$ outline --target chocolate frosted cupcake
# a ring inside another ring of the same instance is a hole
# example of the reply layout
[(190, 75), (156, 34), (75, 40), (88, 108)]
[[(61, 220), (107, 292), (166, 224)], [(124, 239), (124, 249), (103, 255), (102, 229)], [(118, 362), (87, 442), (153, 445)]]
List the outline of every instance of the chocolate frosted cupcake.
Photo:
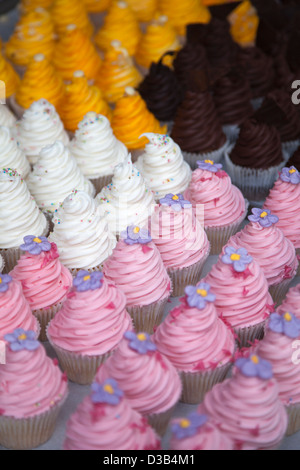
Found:
[(294, 90), (292, 88), (292, 84), (297, 78), (295, 73), (291, 69), (284, 55), (285, 54), (280, 54), (274, 58), (275, 78), (275, 82), (274, 84), (276, 88), (285, 90), (287, 93), (292, 94)]
[(189, 77), (190, 73), (197, 71), (203, 71), (207, 73), (209, 67), (204, 46), (200, 44), (194, 44), (188, 42), (178, 53), (173, 63), (174, 70), (177, 78), (181, 85), (184, 90), (188, 89), (189, 81)]
[(207, 57), (211, 66), (218, 69), (220, 68), (227, 67), (236, 63), (238, 48), (237, 44), (233, 40), (230, 33), (230, 26), (228, 22), (214, 17), (210, 23), (209, 23), (204, 41)]

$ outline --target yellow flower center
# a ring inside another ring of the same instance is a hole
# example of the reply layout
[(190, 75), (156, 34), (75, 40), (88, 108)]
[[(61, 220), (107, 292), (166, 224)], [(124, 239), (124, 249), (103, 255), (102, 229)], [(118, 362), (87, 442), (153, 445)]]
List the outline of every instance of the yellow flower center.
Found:
[(205, 163), (213, 165), (214, 163), (214, 161), (210, 160), (205, 160)]
[(289, 322), (292, 320), (292, 317), (289, 312), (286, 312), (284, 316), (284, 319)]
[(27, 338), (26, 334), (23, 334), (19, 336), (18, 339), (21, 340), (25, 340)]
[(294, 169), (290, 169), (289, 172), (291, 174), (295, 173), (297, 171)]
[(104, 386), (104, 389), (107, 393), (112, 394), (114, 393), (114, 390), (112, 386), (108, 384)]
[(176, 201), (177, 200), (180, 198), (176, 195), (175, 195), (171, 198)]
[(230, 257), (232, 261), (239, 261), (241, 257), (241, 255), (235, 253), (230, 256), (232, 257)]
[(140, 232), (140, 228), (139, 227), (135, 227), (133, 230), (133, 231), (135, 234)]
[(199, 289), (197, 290), (197, 294), (198, 294), (203, 297), (206, 297), (207, 295), (207, 291), (204, 289)]
[(265, 211), (261, 213), (260, 217), (263, 218), (267, 216), (268, 215), (267, 212), (266, 213)]
[(0, 285), (2, 283), (2, 279), (0, 277)]
[(260, 363), (259, 362), (259, 358), (255, 355), (254, 354), (251, 358), (252, 362), (256, 364)]
[(43, 241), (39, 238), (37, 237), (32, 240), (36, 243), (40, 243)]
[(145, 334), (141, 333), (137, 335), (137, 338), (141, 341), (145, 341), (147, 339)]
[(82, 279), (85, 281), (86, 281), (90, 280), (91, 276), (89, 275), (86, 276)]
[(187, 419), (182, 419), (180, 423), (180, 426), (183, 428), (188, 428), (190, 425), (190, 421)]

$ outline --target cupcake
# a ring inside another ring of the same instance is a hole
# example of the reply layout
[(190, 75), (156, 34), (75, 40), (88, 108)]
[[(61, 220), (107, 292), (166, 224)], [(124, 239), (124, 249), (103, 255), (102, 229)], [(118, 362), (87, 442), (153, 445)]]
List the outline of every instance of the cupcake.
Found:
[(123, 293), (114, 285), (110, 284), (100, 271), (91, 273), (84, 270), (80, 270), (74, 280), (72, 289), (62, 307), (51, 321), (47, 329), (47, 336), (52, 346), (55, 350), (62, 366), (71, 381), (81, 384), (88, 384), (92, 382), (98, 367), (112, 352), (121, 340), (125, 331), (131, 328), (131, 321), (130, 317), (125, 309), (126, 299)]
[(300, 284), (297, 284), (297, 285), (289, 289), (289, 290), (283, 302), (276, 310), (280, 313), (284, 313), (288, 311), (291, 311), (296, 317), (300, 319)]
[[(11, 98), (15, 93), (20, 83), (20, 77), (12, 66), (5, 58), (0, 51), (0, 75), (2, 83), (1, 82), (1, 99), (6, 98), (10, 104)], [(5, 96), (2, 96), (3, 91), (5, 92)], [(4, 82), (4, 91), (2, 88)], [(3, 105), (1, 103), (1, 108)]]
[(252, 47), (255, 45), (256, 35), (260, 19), (255, 8), (253, 7), (251, 2), (244, 1), (235, 8), (233, 12), (229, 16), (229, 21), (231, 25), (230, 32), (233, 39), (238, 44), (242, 47)]
[(222, 383), (217, 385), (205, 395), (204, 400), (198, 409), (199, 413), (205, 413), (218, 424), (218, 428), (234, 441), (234, 450), (274, 450), (278, 447), (285, 434), (288, 420), (285, 409), (278, 396), (279, 390), (278, 384), (273, 376), (271, 364), (253, 353), (249, 358), (241, 358), (236, 361), (233, 376)]
[(0, 378), (1, 382), (0, 393), (1, 410), (0, 423), (0, 444), (8, 448), (18, 450), (30, 449), (38, 446), (49, 440), (54, 431), (58, 415), (69, 391), (66, 378), (59, 369), (54, 361), (47, 356), (44, 348), (36, 339), (36, 335), (34, 331), (18, 328), (5, 336), (6, 345), (6, 365), (0, 365)]
[(174, 72), (184, 92), (185, 93), (189, 85), (189, 78), (191, 74), (199, 73), (203, 72), (208, 74), (209, 67), (205, 47), (201, 44), (193, 43), (189, 42), (189, 36), (187, 36), (187, 42), (177, 53), (173, 63)]
[(111, 0), (84, 0), (84, 3), (88, 12), (93, 14), (105, 12), (108, 8), (110, 4)]
[(156, 200), (161, 199), (166, 193), (171, 192), (175, 194), (182, 193), (187, 189), (191, 178), (191, 170), (188, 164), (184, 161), (182, 153), (179, 147), (169, 136), (165, 135), (150, 133), (145, 133), (140, 137), (145, 137), (150, 141), (145, 147), (144, 153), (137, 159), (136, 166), (141, 173), (145, 180), (147, 185), (152, 191)]
[(5, 263), (3, 258), (0, 254), (0, 272), (1, 274), (4, 269)]
[(268, 210), (254, 208), (251, 215), (247, 218), (251, 221), (245, 228), (229, 239), (228, 246), (241, 247), (246, 248), (248, 252), (258, 263), (262, 269), (269, 285), (269, 289), (275, 304), (279, 303), (285, 296), (291, 281), (296, 275), (298, 266), (298, 262), (294, 246), (291, 241), (286, 238), (281, 230), (276, 225), (279, 219)]
[(239, 47), (234, 41), (230, 33), (230, 25), (226, 18), (214, 16), (205, 29), (205, 33), (203, 39), (203, 43), (205, 46), (207, 57), (210, 63), (212, 76), (217, 75), (220, 71), (229, 66), (231, 67), (236, 65)]
[(32, 197), (26, 184), (21, 177), (15, 170), (7, 169), (3, 169), (0, 173), (0, 253), (4, 258), (7, 272), (12, 270), (20, 256), (19, 246), (23, 243), (23, 238), (29, 233), (34, 233), (38, 236), (46, 236), (48, 233), (48, 223), (46, 218), (40, 211), (35, 201)]
[[(250, 85), (252, 93), (252, 98), (255, 100), (263, 98), (271, 89), (275, 78), (273, 61), (271, 57), (267, 56), (262, 50), (255, 47), (240, 48), (238, 56), (238, 64), (244, 72), (247, 79)], [(259, 102), (257, 100), (254, 105)]]
[(231, 366), (231, 361), (235, 348), (235, 341), (232, 332), (218, 316), (214, 306), (215, 296), (210, 291), (210, 284), (201, 282), (194, 286), (186, 286), (185, 291), (185, 297), (181, 299), (181, 303), (170, 312), (162, 324), (158, 326), (153, 336), (153, 341), (156, 345), (159, 352), (168, 358), (179, 373), (183, 384), (181, 401), (192, 404), (201, 402), (206, 392), (212, 388), (214, 384), (224, 380)]
[(106, 216), (110, 231), (114, 234), (118, 235), (131, 224), (146, 226), (148, 222), (148, 217), (153, 213), (155, 202), (151, 190), (147, 187), (143, 177), (136, 167), (132, 163), (130, 154), (127, 160), (117, 165), (114, 169), (114, 174), (112, 179), (112, 183), (105, 187), (96, 197), (96, 201), (99, 205), (99, 213)]
[(273, 374), (278, 383), (279, 389), (279, 397), (286, 409), (289, 419), (288, 427), (286, 432), (287, 436), (293, 434), (300, 429), (300, 398), (298, 378), (299, 376), (300, 364), (299, 360), (295, 357), (297, 353), (294, 352), (295, 344), (298, 345), (298, 341), (300, 337), (300, 320), (293, 315), (290, 311), (281, 314), (275, 313), (270, 316), (265, 336), (255, 349), (255, 353), (272, 364)]
[(160, 443), (158, 437), (144, 418), (136, 411), (131, 408), (128, 402), (124, 397), (124, 394), (114, 379), (108, 379), (103, 383), (94, 382), (91, 388), (91, 392), (78, 407), (67, 423), (66, 435), (63, 448), (67, 450), (160, 450)]
[(222, 164), (218, 164), (211, 160), (197, 161), (198, 167), (192, 174), (192, 179), (188, 188), (184, 193), (184, 197), (191, 201), (196, 216), (202, 224), (204, 219), (204, 227), (211, 245), (211, 254), (218, 254), (231, 236), (238, 231), (247, 214), (248, 204), (245, 200), (241, 192), (236, 186), (232, 185), (230, 177), (226, 172), (222, 170)]
[(245, 347), (247, 344), (263, 337), (266, 320), (274, 310), (272, 298), (268, 291), (268, 284), (262, 270), (257, 262), (250, 256), (245, 248), (238, 248), (238, 250), (228, 245), (220, 256), (217, 263), (212, 268), (203, 281), (207, 283), (211, 286), (212, 293), (216, 296), (215, 306), (218, 314), (235, 332), (237, 336), (240, 348)]
[(74, 24), (81, 30), (86, 34), (90, 36), (93, 34), (94, 30), (93, 26), (89, 19), (88, 14), (86, 10), (84, 2), (79, 0), (54, 0), (51, 10), (51, 14), (55, 29), (58, 36), (62, 36), (65, 32), (68, 25)]
[(152, 333), (154, 326), (161, 322), (165, 307), (170, 295), (171, 287), (170, 279), (157, 248), (152, 241), (150, 234), (147, 230), (135, 225), (128, 227), (125, 232), (121, 232), (119, 241), (112, 254), (105, 262), (103, 268), (103, 272), (108, 280), (113, 283), (125, 293), (127, 301), (126, 308), (132, 317), (136, 330)]
[(1, 104), (0, 102), (0, 125), (2, 126), (6, 126), (10, 128), (14, 127), (16, 121), (16, 117), (14, 115), (10, 110), (6, 104)]
[(31, 309), (23, 293), (21, 283), (13, 280), (12, 276), (5, 274), (0, 274), (0, 339), (3, 339), (5, 335), (17, 328), (29, 329), (38, 334), (40, 330), (40, 326), (38, 321), (32, 314)]
[(151, 20), (154, 16), (157, 6), (157, 0), (144, 0), (141, 5), (140, 0), (128, 0), (127, 2), (129, 6), (134, 13), (137, 19), (141, 22), (146, 22), (151, 21)]
[(53, 218), (54, 229), (49, 238), (49, 242), (54, 242), (57, 246), (60, 257), (60, 261), (75, 275), (82, 269), (92, 272), (101, 270), (103, 262), (111, 255), (112, 251), (116, 244), (116, 239), (108, 230), (106, 217), (102, 217), (98, 214), (96, 202), (85, 192), (75, 190), (65, 199)]
[(150, 220), (151, 234), (152, 238), (159, 251), (172, 283), (172, 293), (173, 297), (177, 297), (183, 294), (184, 290), (187, 285), (194, 285), (198, 282), (201, 273), (210, 251), (210, 244), (204, 231), (200, 223), (196, 218), (193, 212), (191, 203), (185, 199), (181, 194), (174, 195), (170, 193), (160, 200)]
[(13, 134), (20, 147), (27, 157), (30, 163), (33, 164), (37, 162), (40, 151), (46, 146), (50, 145), (59, 140), (68, 146), (69, 139), (67, 134), (54, 106), (44, 99), (40, 99), (32, 104), (25, 112), (21, 120), (17, 121)]
[(120, 163), (124, 162), (128, 155), (128, 152), (124, 144), (117, 140), (112, 131), (109, 121), (106, 117), (90, 111), (79, 124), (74, 137), (69, 146), (71, 154), (75, 157), (79, 168), (85, 177), (89, 179), (93, 184), (98, 194), (103, 188), (111, 182), (113, 175), (114, 167)]
[(186, 26), (191, 23), (201, 23), (205, 24), (210, 22), (211, 16), (208, 8), (196, 0), (185, 0), (181, 2), (176, 2), (176, 4), (171, 0), (160, 0), (159, 4), (159, 8), (160, 12), (168, 17), (171, 23), (176, 29), (181, 36), (185, 35)]
[(100, 383), (104, 382), (107, 378), (112, 378), (116, 380), (123, 392), (131, 407), (147, 418), (149, 423), (156, 431), (160, 435), (164, 434), (173, 411), (181, 395), (181, 382), (175, 368), (168, 359), (159, 353), (155, 345), (150, 339), (149, 335), (145, 333), (128, 331), (113, 354), (104, 364), (100, 366), (96, 375), (95, 380)]
[(20, 246), (20, 250), (24, 252), (15, 267), (10, 273), (11, 277), (22, 284), (23, 292), (25, 297), (28, 302), (33, 314), (35, 315), (41, 325), (40, 338), (41, 341), (46, 341), (46, 328), (49, 322), (55, 315), (61, 307), (72, 284), (72, 277), (68, 269), (63, 266), (60, 261), (55, 243), (50, 244), (46, 237), (25, 236), (24, 243)]
[(13, 133), (9, 127), (0, 126), (0, 144), (1, 148), (0, 161), (0, 168), (10, 168), (14, 169), (21, 175), (23, 179), (26, 179), (30, 171), (30, 165), (24, 153), (18, 145), (14, 137), (13, 138)]

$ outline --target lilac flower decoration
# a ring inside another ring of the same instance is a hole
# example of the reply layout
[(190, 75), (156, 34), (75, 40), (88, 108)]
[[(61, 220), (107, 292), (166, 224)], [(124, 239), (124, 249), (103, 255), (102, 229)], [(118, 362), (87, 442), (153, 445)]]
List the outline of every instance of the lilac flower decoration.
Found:
[(91, 386), (92, 393), (91, 396), (91, 401), (95, 404), (105, 403), (111, 405), (118, 405), (124, 395), (123, 391), (119, 389), (117, 382), (113, 379), (107, 379), (104, 383), (100, 384), (95, 381)]
[(210, 285), (204, 282), (200, 282), (195, 286), (188, 286), (185, 288), (186, 300), (190, 307), (195, 307), (201, 310), (205, 308), (207, 302), (214, 302), (216, 297), (215, 295), (210, 292)]
[(14, 330), (13, 334), (7, 334), (3, 337), (9, 344), (10, 349), (15, 352), (24, 350), (33, 351), (40, 347), (40, 344), (36, 337), (37, 336), (35, 332), (30, 330), (31, 331), (25, 331), (22, 327)]
[(222, 256), (222, 262), (229, 265), (229, 264), (233, 265), (234, 270), (237, 272), (243, 272), (247, 269), (248, 264), (252, 262), (253, 258), (250, 256), (245, 248), (242, 248), (236, 249), (232, 247), (226, 247), (225, 250), (225, 255)]
[(196, 412), (192, 412), (194, 413), (189, 414), (187, 418), (182, 419), (178, 422), (172, 424), (171, 429), (172, 432), (175, 436), (179, 440), (191, 437), (197, 434), (199, 428), (201, 428), (208, 420), (208, 416), (203, 414), (202, 415)]
[(270, 227), (274, 224), (276, 224), (279, 220), (279, 219), (276, 215), (272, 215), (270, 210), (266, 209), (254, 208), (252, 210), (252, 215), (247, 218), (252, 222), (259, 223), (261, 226), (265, 228)]
[(156, 345), (151, 341), (150, 336), (149, 334), (145, 333), (136, 333), (131, 331), (127, 331), (126, 333), (125, 331), (124, 337), (129, 340), (129, 347), (134, 350), (138, 352), (139, 354), (144, 355), (148, 353), (149, 352), (153, 352), (157, 350)]
[(12, 277), (7, 274), (0, 274), (0, 294), (1, 292), (3, 293), (7, 291), (9, 287), (10, 282), (12, 281)]
[(168, 193), (164, 198), (160, 199), (159, 203), (162, 205), (172, 207), (172, 209), (176, 211), (180, 211), (181, 209), (190, 208), (192, 207), (192, 204), (188, 201), (184, 199), (183, 195), (179, 194), (176, 195)]
[(90, 290), (95, 290), (101, 287), (102, 287), (102, 285), (103, 273), (98, 271), (90, 273), (88, 271), (84, 270), (80, 270), (77, 275), (73, 281), (73, 285), (75, 289), (79, 292), (82, 292)]
[(198, 168), (204, 170), (209, 171), (215, 173), (222, 169), (223, 164), (214, 163), (214, 161), (212, 160), (203, 160), (201, 161), (197, 161)]
[(273, 376), (272, 367), (271, 363), (267, 361), (262, 359), (258, 356), (253, 353), (250, 357), (246, 358), (240, 358), (235, 362), (235, 366), (239, 369), (242, 374), (247, 377), (256, 377), (265, 380), (271, 379)]
[(281, 314), (275, 313), (271, 314), (269, 320), (268, 327), (272, 332), (279, 333), (283, 334), (289, 337), (294, 339), (300, 337), (300, 321), (293, 313), (288, 312)]
[(132, 226), (127, 227), (126, 231), (121, 232), (121, 237), (124, 241), (125, 243), (129, 245), (138, 244), (147, 244), (151, 242), (152, 240), (150, 233), (147, 229), (143, 229), (138, 226), (136, 226), (132, 225)]
[(300, 174), (298, 170), (293, 166), (289, 167), (291, 168), (286, 168), (288, 167), (283, 168), (280, 174), (280, 178), (282, 181), (290, 183), (295, 184), (295, 185), (300, 183)]
[(51, 250), (51, 244), (46, 237), (36, 237), (32, 235), (31, 235), (24, 237), (24, 244), (21, 245), (20, 248), (23, 251), (29, 252), (29, 253), (34, 255), (38, 255), (42, 252), (47, 252)]

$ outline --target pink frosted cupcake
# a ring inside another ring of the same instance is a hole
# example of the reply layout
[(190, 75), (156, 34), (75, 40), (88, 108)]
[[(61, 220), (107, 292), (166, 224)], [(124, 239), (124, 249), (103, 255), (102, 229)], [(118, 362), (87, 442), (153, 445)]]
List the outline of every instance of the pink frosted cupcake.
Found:
[(238, 336), (240, 347), (247, 346), (248, 342), (252, 342), (263, 337), (265, 322), (270, 313), (274, 311), (274, 307), (272, 298), (268, 291), (268, 283), (258, 263), (250, 256), (245, 248), (235, 248), (229, 246), (225, 248), (225, 254), (220, 256), (218, 261), (205, 278), (205, 282), (209, 283), (212, 291), (216, 296), (215, 306), (219, 316), (228, 324), (233, 328)]
[(36, 333), (39, 333), (40, 329), (39, 323), (36, 318), (32, 314), (31, 309), (23, 293), (21, 283), (13, 280), (11, 276), (6, 274), (0, 274), (0, 338), (1, 340), (4, 336), (17, 328), (22, 328), (26, 330), (32, 330)]
[(235, 450), (270, 450), (278, 447), (286, 432), (288, 418), (285, 409), (278, 396), (279, 391), (277, 382), (273, 377), (271, 364), (255, 355), (245, 358), (241, 358), (236, 361), (233, 377), (215, 386), (211, 391), (207, 393), (198, 411), (207, 414), (217, 423), (220, 430), (233, 440)]
[(51, 321), (47, 329), (47, 337), (57, 354), (62, 367), (66, 372), (70, 380), (77, 383), (84, 384), (92, 383), (95, 374), (99, 366), (111, 353), (117, 346), (125, 331), (132, 328), (130, 316), (125, 310), (126, 298), (122, 292), (104, 278), (101, 272), (90, 273), (81, 269), (73, 282), (73, 288), (63, 306)]
[(40, 341), (47, 341), (46, 328), (49, 322), (61, 307), (63, 302), (66, 298), (67, 293), (72, 285), (72, 276), (68, 269), (60, 263), (56, 245), (49, 242), (46, 237), (36, 237), (31, 235), (24, 238), (24, 244), (20, 246), (20, 250), (25, 252), (18, 261), (17, 265), (10, 274), (16, 280), (21, 282), (25, 297), (29, 304), (33, 314), (37, 317), (41, 326)]
[(190, 286), (185, 288), (186, 295), (181, 301), (180, 305), (172, 310), (161, 325), (157, 328), (153, 336), (153, 340), (160, 352), (170, 360), (179, 373), (183, 384), (182, 402), (190, 403), (200, 403), (205, 393), (216, 383), (224, 380), (231, 366), (231, 361), (235, 348), (235, 341), (232, 332), (218, 316), (214, 305), (215, 297), (210, 291), (209, 284), (200, 282), (196, 287)]
[(279, 303), (284, 297), (288, 289), (289, 284), (296, 274), (298, 266), (298, 262), (294, 246), (290, 240), (286, 238), (281, 230), (276, 225), (279, 219), (268, 210), (254, 208), (251, 215), (247, 218), (251, 221), (245, 228), (229, 239), (228, 245), (236, 247), (242, 247), (246, 248), (248, 252), (260, 266), (268, 282), (270, 292), (275, 303)]
[(217, 450), (226, 451), (233, 450), (233, 442), (230, 437), (221, 431), (207, 415), (201, 414), (198, 411), (191, 413), (185, 418), (179, 419), (178, 418), (173, 420), (171, 426), (172, 436), (171, 434), (170, 449), (173, 450), (183, 451), (186, 450)]
[(159, 250), (165, 266), (172, 282), (173, 291), (172, 294), (175, 297), (182, 295), (187, 285), (195, 285), (199, 279), (204, 265), (209, 255), (210, 247), (207, 237), (200, 223), (193, 214), (192, 205), (180, 194), (175, 195), (171, 194), (167, 194), (164, 198), (160, 199), (159, 204), (155, 209), (151, 219), (151, 234), (154, 242)]
[(300, 328), (300, 320), (295, 317), (292, 313), (286, 312), (281, 314), (275, 313), (270, 316), (265, 337), (258, 345), (255, 352), (262, 358), (268, 361), (272, 364), (273, 374), (278, 383), (279, 389), (279, 398), (285, 406), (289, 417), (289, 423), (287, 431), (287, 435), (291, 435), (300, 429), (300, 362), (298, 358), (298, 354), (295, 350), (295, 346), (299, 348)]
[(36, 447), (47, 441), (53, 433), (58, 414), (67, 396), (68, 391), (67, 380), (54, 361), (47, 357), (44, 347), (37, 341), (35, 332), (16, 329), (13, 333), (5, 335), (6, 344), (6, 365), (0, 365), (0, 401), (1, 405), (0, 424), (0, 445), (12, 449), (28, 449)]
[(150, 234), (147, 229), (142, 229), (138, 226), (129, 226), (126, 231), (121, 233), (119, 242), (111, 255), (104, 264), (103, 271), (107, 279), (112, 282), (125, 293), (127, 301), (126, 307), (133, 319), (136, 331), (145, 331), (149, 333), (153, 333), (153, 327), (161, 322), (165, 306), (170, 295), (171, 287), (170, 280), (158, 250), (152, 241)]
[(294, 287), (290, 288), (288, 292), (286, 297), (283, 302), (282, 305), (279, 306), (277, 310), (279, 313), (283, 313), (289, 311), (293, 312), (293, 313), (296, 317), (300, 319), (300, 284), (299, 284)]
[(185, 198), (191, 201), (196, 216), (202, 223), (204, 217), (204, 227), (211, 245), (211, 254), (218, 254), (229, 239), (234, 234), (238, 231), (247, 214), (248, 204), (245, 200), (241, 192), (236, 186), (232, 185), (230, 177), (225, 171), (222, 171), (222, 165), (214, 163), (212, 160), (197, 161), (198, 167), (193, 173), (191, 182), (184, 194)]
[(161, 436), (165, 433), (168, 423), (176, 405), (181, 395), (182, 388), (179, 376), (175, 368), (166, 357), (161, 355), (147, 333), (136, 333), (130, 330), (124, 334), (124, 338), (120, 343), (113, 355), (100, 367), (96, 375), (96, 380), (101, 383), (109, 377), (114, 378), (124, 392), (127, 400), (132, 408), (148, 418), (149, 422)]
[(147, 422), (137, 411), (131, 408), (122, 391), (115, 380), (108, 378), (105, 382), (101, 383), (93, 382), (91, 394), (84, 399), (68, 422), (64, 444), (64, 450), (160, 450), (160, 443), (159, 439)]

